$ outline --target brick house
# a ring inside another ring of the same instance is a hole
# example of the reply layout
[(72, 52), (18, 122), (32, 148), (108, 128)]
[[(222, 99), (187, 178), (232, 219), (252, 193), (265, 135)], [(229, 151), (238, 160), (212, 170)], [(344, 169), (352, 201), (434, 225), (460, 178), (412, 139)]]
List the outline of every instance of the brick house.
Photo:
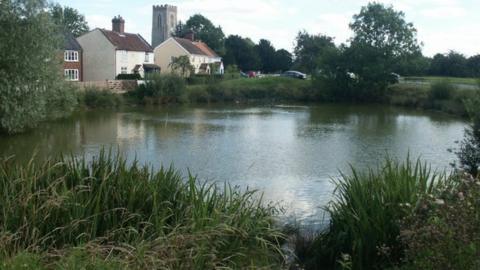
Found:
[(67, 81), (83, 81), (83, 52), (82, 48), (72, 34), (66, 34), (64, 42), (63, 67), (64, 75)]

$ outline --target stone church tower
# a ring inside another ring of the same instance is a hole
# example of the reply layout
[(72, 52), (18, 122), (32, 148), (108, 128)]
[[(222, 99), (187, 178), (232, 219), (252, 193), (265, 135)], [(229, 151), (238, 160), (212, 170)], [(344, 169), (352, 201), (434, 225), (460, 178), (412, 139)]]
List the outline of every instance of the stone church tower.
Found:
[(172, 36), (171, 33), (175, 31), (177, 24), (177, 6), (165, 5), (155, 6), (154, 4), (153, 8), (152, 29), (152, 47), (154, 48)]

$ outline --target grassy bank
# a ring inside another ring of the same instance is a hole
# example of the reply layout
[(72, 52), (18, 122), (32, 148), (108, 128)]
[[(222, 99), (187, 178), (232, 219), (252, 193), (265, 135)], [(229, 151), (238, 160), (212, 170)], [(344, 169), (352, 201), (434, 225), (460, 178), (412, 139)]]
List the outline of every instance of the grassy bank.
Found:
[(316, 92), (312, 90), (311, 81), (280, 77), (269, 77), (265, 78), (253, 79), (241, 78), (242, 79), (225, 80), (214, 84), (192, 85), (187, 87), (185, 97), (186, 101), (194, 103), (199, 102), (203, 102), (246, 101), (250, 100), (287, 101), (312, 101), (317, 100)]
[(443, 77), (428, 76), (424, 77), (406, 77), (405, 79), (406, 81), (421, 82), (425, 82), (432, 83), (439, 82), (447, 80), (452, 83), (456, 84), (475, 85), (473, 86), (478, 85), (478, 82), (479, 78), (468, 78), (448, 77)]
[(399, 84), (390, 86), (387, 92), (385, 102), (392, 105), (398, 106), (409, 107), (417, 109), (435, 110), (454, 115), (465, 117), (468, 115), (465, 106), (465, 100), (471, 100), (479, 90), (458, 89), (458, 88), (448, 82), (440, 81), (431, 85), (421, 85)]
[(184, 180), (174, 169), (162, 169), (157, 172), (137, 164), (127, 165), (124, 159), (103, 153), (89, 164), (85, 160), (55, 159), (41, 163), (36, 161), (20, 165), (11, 160), (5, 159), (0, 160), (0, 260), (0, 269), (213, 269), (217, 268), (234, 269), (254, 267), (278, 268), (282, 261), (279, 250), (282, 235), (273, 225), (276, 208), (263, 205), (252, 192), (241, 192), (228, 186), (220, 189), (215, 186), (201, 184), (193, 177)]

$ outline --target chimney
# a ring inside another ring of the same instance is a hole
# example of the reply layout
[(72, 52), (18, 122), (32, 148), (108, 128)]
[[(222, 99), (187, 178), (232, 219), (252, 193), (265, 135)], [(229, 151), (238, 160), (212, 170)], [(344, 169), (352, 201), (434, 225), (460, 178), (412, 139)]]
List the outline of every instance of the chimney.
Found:
[(189, 40), (193, 42), (194, 40), (195, 42), (195, 35), (194, 31), (190, 30), (184, 35), (184, 38)]
[(112, 19), (112, 31), (118, 32), (123, 34), (125, 29), (125, 22), (123, 18), (119, 15)]

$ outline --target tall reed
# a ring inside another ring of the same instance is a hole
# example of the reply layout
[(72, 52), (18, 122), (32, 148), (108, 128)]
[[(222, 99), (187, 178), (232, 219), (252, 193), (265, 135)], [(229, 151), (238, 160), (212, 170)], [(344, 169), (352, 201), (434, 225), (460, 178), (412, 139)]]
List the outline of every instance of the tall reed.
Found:
[(134, 268), (209, 269), (221, 267), (232, 268), (255, 266), (262, 267), (281, 264), (279, 244), (283, 234), (273, 225), (276, 208), (263, 204), (254, 191), (243, 192), (226, 185), (222, 189), (212, 185), (199, 183), (193, 175), (184, 180), (174, 168), (163, 168), (156, 172), (146, 166), (141, 166), (136, 162), (130, 165), (121, 157), (104, 152), (90, 162), (83, 158), (75, 159), (59, 158), (40, 163), (34, 160), (21, 166), (12, 159), (0, 159), (0, 258), (9, 259), (21, 253), (40, 254), (46, 258), (56, 258), (55, 254), (61, 254), (79, 248), (90, 254), (101, 255), (102, 259), (121, 258), (121, 262)]
[(306, 264), (308, 269), (333, 269), (348, 265), (353, 269), (380, 269), (386, 266), (393, 266), (402, 256), (402, 248), (398, 238), (400, 233), (400, 221), (412, 212), (420, 198), (435, 191), (438, 186), (444, 182), (445, 176), (433, 172), (426, 164), (422, 164), (419, 160), (415, 163), (408, 160), (404, 163), (399, 163), (388, 158), (382, 167), (375, 170), (370, 169), (366, 172), (359, 172), (356, 168), (351, 168), (351, 174), (343, 174), (336, 184), (335, 198), (326, 209), (331, 219), (327, 230), (321, 233), (310, 246), (307, 255), (303, 254), (307, 261)]

